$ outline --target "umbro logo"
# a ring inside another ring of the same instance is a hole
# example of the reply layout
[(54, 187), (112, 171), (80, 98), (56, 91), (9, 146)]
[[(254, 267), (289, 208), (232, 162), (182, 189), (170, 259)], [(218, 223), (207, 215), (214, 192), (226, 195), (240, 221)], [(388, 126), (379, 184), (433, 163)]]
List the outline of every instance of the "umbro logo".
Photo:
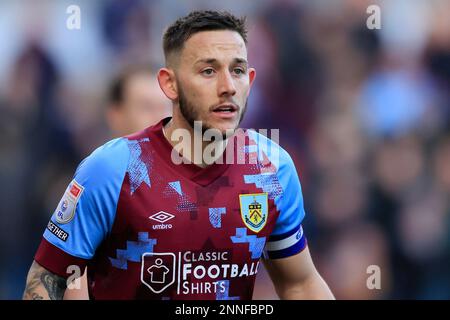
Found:
[(172, 228), (172, 224), (163, 224), (166, 222), (174, 218), (175, 216), (169, 213), (162, 211), (161, 211), (149, 216), (149, 219), (151, 219), (160, 223), (162, 224), (154, 225), (153, 224), (153, 229), (168, 229)]
[(154, 214), (149, 217), (149, 218), (158, 222), (163, 223), (175, 217), (174, 215), (167, 213), (163, 211), (161, 211), (159, 212)]

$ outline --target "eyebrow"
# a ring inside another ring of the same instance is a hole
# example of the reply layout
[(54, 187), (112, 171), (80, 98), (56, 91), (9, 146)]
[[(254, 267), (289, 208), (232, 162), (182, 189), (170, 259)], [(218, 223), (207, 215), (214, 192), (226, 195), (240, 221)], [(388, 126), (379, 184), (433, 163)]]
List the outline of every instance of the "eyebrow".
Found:
[[(195, 64), (201, 63), (212, 64), (217, 64), (218, 62), (218, 60), (214, 58), (203, 58), (205, 59), (200, 59), (195, 62)], [(234, 63), (241, 64), (246, 64), (248, 63), (246, 59), (240, 58), (234, 58), (233, 61)]]

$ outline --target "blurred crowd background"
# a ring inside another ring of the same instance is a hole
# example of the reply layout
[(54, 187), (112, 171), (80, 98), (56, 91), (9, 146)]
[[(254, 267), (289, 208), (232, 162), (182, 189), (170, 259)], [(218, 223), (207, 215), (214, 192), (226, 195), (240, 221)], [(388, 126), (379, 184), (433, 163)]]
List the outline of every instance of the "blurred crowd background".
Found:
[[(193, 9), (225, 9), (248, 17), (249, 35), (249, 61), (257, 70), (257, 77), (249, 101), (248, 111), (242, 126), (248, 128), (280, 128), (280, 143), (293, 157), (301, 178), (307, 215), (303, 223), (313, 258), (319, 271), (338, 299), (450, 299), (450, 0), (399, 0), (391, 1), (341, 0), (292, 1), (288, 0), (228, 1), (187, 0), (181, 1), (98, 0), (46, 1), (1, 0), (0, 5), (0, 299), (20, 299), (24, 288), (26, 275), (46, 225), (79, 162), (97, 147), (118, 134), (108, 110), (108, 87), (115, 76), (128, 67), (145, 65), (156, 70), (163, 64), (161, 38), (164, 28), (175, 19)], [(277, 298), (266, 272), (261, 269), (253, 296), (258, 299)], [(81, 7), (81, 30), (66, 29), (67, 7), (73, 3)], [(381, 7), (381, 30), (368, 30), (366, 7), (375, 3)], [(381, 273), (381, 289), (369, 290), (366, 285), (369, 265), (379, 266)], [(156, 122), (162, 113), (152, 113), (153, 105), (142, 102), (139, 109)], [(156, 90), (150, 95), (161, 103), (162, 93)]]

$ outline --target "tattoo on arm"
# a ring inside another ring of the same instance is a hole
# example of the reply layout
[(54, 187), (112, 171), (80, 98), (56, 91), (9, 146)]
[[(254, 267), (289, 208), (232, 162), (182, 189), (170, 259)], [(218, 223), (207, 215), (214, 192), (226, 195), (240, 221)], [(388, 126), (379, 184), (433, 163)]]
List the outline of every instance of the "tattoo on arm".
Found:
[[(49, 299), (54, 300), (62, 300), (66, 289), (66, 280), (50, 272), (35, 262), (34, 261), (28, 274), (26, 286), (23, 297), (23, 299), (32, 300), (45, 300)], [(48, 298), (46, 297), (48, 294)]]
[(45, 287), (51, 300), (60, 300), (63, 298), (66, 288), (66, 280), (54, 274), (47, 271), (46, 271), (41, 274), (40, 278)]

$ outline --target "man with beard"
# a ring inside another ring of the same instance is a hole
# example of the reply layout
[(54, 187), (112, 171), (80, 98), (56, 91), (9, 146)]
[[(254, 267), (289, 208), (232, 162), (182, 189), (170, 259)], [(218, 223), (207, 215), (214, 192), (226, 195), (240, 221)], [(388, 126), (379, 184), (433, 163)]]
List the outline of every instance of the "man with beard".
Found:
[(88, 266), (89, 295), (94, 299), (203, 299), (224, 300), (251, 299), (256, 274), (262, 257), (281, 299), (332, 299), (333, 295), (313, 265), (301, 224), (305, 214), (300, 184), (292, 159), (280, 146), (252, 130), (236, 130), (243, 116), (255, 71), (247, 62), (245, 21), (225, 12), (196, 11), (175, 21), (165, 32), (163, 42), (166, 64), (158, 73), (158, 80), (163, 93), (173, 102), (173, 116), (137, 133), (110, 141), (96, 150), (80, 164), (48, 225), (28, 275), (24, 299), (61, 299), (66, 288), (66, 281), (75, 267), (81, 270)]

